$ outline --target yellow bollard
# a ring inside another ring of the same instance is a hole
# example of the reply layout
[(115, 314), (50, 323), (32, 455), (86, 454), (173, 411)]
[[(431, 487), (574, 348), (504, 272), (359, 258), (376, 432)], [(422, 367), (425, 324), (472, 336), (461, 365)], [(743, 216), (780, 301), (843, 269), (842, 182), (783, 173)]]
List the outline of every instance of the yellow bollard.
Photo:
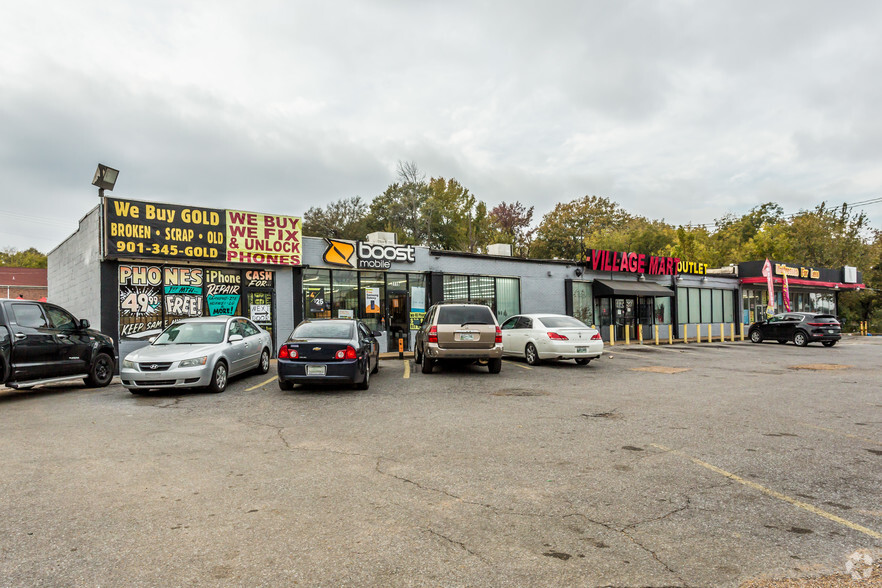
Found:
[(630, 345), (630, 328), (626, 326), (625, 331), (625, 343), (626, 345)]
[(659, 333), (658, 324), (654, 325), (654, 331), (655, 345), (659, 345)]
[(720, 325), (720, 342), (725, 342), (725, 334), (724, 325), (722, 322)]
[(669, 344), (672, 345), (673, 343), (672, 329), (672, 325), (670, 323), (668, 326), (668, 332)]
[(735, 342), (735, 324), (731, 322), (730, 326), (731, 342)]
[(696, 341), (697, 343), (701, 343), (701, 325), (700, 323), (696, 325)]
[(642, 327), (643, 326), (638, 324), (637, 328), (638, 340), (639, 344), (643, 345)]
[(712, 331), (712, 324), (708, 324), (708, 342), (711, 343), (713, 342)]
[(684, 324), (684, 335), (683, 340), (684, 344), (687, 344), (688, 342), (688, 324)]
[(615, 325), (610, 325), (610, 345), (613, 346), (615, 345), (614, 326)]
[(744, 339), (744, 324), (742, 323), (740, 323), (740, 339), (743, 343)]

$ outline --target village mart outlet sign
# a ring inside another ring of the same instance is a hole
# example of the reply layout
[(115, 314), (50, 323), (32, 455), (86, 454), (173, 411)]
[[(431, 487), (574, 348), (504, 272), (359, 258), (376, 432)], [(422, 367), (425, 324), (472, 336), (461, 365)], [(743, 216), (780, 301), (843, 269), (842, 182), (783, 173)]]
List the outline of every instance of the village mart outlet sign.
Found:
[(645, 274), (646, 275), (667, 275), (690, 274), (705, 275), (707, 270), (707, 263), (690, 262), (679, 258), (648, 255), (634, 252), (623, 252), (593, 249), (588, 251), (585, 262), (587, 267), (596, 271), (602, 271)]
[(325, 239), (328, 245), (323, 256), (324, 263), (351, 268), (364, 269), (381, 269), (386, 270), (390, 269), (393, 262), (400, 263), (415, 263), (415, 248), (411, 245), (399, 245), (379, 244), (360, 241), (355, 242), (331, 239)]

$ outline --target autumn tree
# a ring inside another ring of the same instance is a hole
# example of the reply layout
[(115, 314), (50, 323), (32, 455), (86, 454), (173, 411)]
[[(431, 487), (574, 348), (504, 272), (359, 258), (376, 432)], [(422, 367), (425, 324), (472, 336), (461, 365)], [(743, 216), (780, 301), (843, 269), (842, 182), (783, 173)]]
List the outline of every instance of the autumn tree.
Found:
[(399, 162), (397, 170), (398, 181), (392, 184), (381, 194), (374, 198), (370, 207), (369, 224), (373, 230), (395, 232), (402, 243), (423, 245), (427, 242), (428, 236), (424, 213), (426, 203), (429, 197), (429, 186), (425, 175), (414, 162)]
[(494, 241), (512, 245), (513, 255), (520, 257), (528, 257), (530, 253), (530, 247), (537, 228), (531, 228), (534, 206), (527, 208), (521, 203), (517, 201), (509, 204), (504, 201), (492, 209), (489, 214), (490, 223), (495, 231)]

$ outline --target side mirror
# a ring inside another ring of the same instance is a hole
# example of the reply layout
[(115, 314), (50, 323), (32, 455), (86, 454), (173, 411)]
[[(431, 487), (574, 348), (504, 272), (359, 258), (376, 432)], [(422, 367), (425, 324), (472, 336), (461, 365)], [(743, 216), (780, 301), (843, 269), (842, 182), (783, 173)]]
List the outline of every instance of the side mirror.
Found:
[(148, 339), (148, 342), (151, 344), (153, 344), (157, 338), (157, 336), (153, 336)]
[(234, 343), (240, 341), (244, 339), (242, 335), (236, 334), (232, 334), (234, 335), (230, 335), (228, 340), (230, 343)]
[(372, 333), (371, 333), (373, 337), (378, 338), (382, 336), (382, 333), (379, 331), (372, 331)]
[(81, 329), (88, 329), (90, 326), (90, 322), (86, 319), (81, 319), (79, 323)]

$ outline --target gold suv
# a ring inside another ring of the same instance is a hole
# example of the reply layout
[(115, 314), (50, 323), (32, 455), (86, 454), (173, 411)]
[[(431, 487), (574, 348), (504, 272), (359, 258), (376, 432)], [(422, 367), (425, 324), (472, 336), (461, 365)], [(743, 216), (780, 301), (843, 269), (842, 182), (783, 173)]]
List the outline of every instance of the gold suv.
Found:
[(474, 303), (456, 303), (442, 302), (430, 307), (416, 336), (415, 345), (415, 361), (422, 364), (422, 373), (429, 374), (438, 360), (447, 359), (486, 361), (490, 373), (499, 373), (501, 369), (503, 348), (501, 331), (493, 311), (487, 305)]

